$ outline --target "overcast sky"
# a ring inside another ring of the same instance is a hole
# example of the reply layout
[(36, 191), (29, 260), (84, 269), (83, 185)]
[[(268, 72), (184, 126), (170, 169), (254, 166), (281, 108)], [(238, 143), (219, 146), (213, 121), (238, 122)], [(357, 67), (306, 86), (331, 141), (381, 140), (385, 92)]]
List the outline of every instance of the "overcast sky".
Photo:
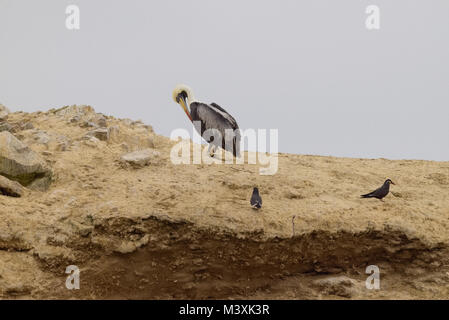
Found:
[[(140, 119), (153, 126), (156, 132), (168, 136), (173, 129), (184, 128), (191, 130), (191, 125), (180, 107), (171, 100), (171, 91), (178, 82), (191, 86), (198, 100), (218, 103), (236, 118), (241, 128), (278, 128), (280, 152), (371, 158), (449, 160), (449, 1), (445, 0), (357, 0), (281, 0), (229, 0), (225, 1), (193, 0), (150, 1), (146, 0), (0, 0), (0, 102), (13, 110), (34, 111), (75, 104), (90, 104), (99, 112), (125, 118)], [(65, 27), (66, 7), (71, 3), (80, 7), (80, 31), (70, 31)], [(380, 9), (380, 30), (366, 30), (367, 5), (377, 5)]]

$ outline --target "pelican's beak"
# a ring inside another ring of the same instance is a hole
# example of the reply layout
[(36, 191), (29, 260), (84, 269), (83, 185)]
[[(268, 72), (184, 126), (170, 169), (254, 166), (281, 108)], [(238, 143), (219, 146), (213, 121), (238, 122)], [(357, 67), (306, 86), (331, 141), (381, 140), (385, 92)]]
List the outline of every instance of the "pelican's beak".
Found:
[(396, 184), (392, 181), (391, 180), (391, 184), (395, 185)]
[(187, 103), (186, 98), (181, 95), (179, 95), (177, 101), (178, 99), (178, 102), (182, 107), (184, 110), (186, 114), (193, 123), (193, 121), (189, 111), (187, 107)]

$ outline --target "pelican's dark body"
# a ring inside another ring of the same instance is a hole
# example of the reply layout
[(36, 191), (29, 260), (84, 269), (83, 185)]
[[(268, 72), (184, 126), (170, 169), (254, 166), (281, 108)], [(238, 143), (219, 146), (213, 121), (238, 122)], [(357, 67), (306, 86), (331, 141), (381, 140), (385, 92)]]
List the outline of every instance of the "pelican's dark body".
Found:
[(254, 188), (253, 191), (252, 196), (250, 202), (252, 208), (256, 209), (260, 209), (262, 205), (262, 200), (259, 194), (259, 192), (258, 188)]
[(386, 196), (388, 195), (390, 188), (390, 183), (392, 183), (390, 179), (387, 179), (381, 187), (372, 192), (361, 196), (363, 198), (376, 198), (381, 200), (382, 199)]
[(238, 125), (235, 119), (225, 110), (215, 103), (207, 104), (199, 102), (192, 102), (190, 105), (190, 112), (193, 122), (198, 121), (201, 123), (201, 128), (195, 126), (197, 131), (201, 134), (202, 138), (206, 130), (217, 130), (221, 136), (221, 141), (215, 141), (213, 136), (205, 139), (207, 142), (228, 151), (233, 153), (234, 156), (240, 156), (240, 133)]

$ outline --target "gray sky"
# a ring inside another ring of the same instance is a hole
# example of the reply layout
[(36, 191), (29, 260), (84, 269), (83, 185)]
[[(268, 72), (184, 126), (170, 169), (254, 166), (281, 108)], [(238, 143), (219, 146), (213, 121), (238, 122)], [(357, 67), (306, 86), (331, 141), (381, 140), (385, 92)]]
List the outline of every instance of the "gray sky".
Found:
[[(374, 0), (368, 1), (336, 0), (256, 0), (181, 0), (161, 1), (129, 0), (0, 0), (0, 102), (14, 110), (34, 111), (74, 104), (90, 104), (99, 112), (125, 118), (140, 119), (153, 126), (156, 132), (168, 136), (174, 128), (191, 129), (191, 125), (180, 107), (171, 100), (171, 91), (178, 82), (191, 86), (198, 100), (218, 103), (236, 118), (241, 128), (278, 128), (280, 152), (371, 158), (449, 160), (449, 0)], [(70, 31), (65, 28), (65, 7), (70, 4), (78, 5), (81, 12), (81, 30)], [(379, 5), (381, 15), (380, 30), (367, 30), (365, 26), (367, 5)]]

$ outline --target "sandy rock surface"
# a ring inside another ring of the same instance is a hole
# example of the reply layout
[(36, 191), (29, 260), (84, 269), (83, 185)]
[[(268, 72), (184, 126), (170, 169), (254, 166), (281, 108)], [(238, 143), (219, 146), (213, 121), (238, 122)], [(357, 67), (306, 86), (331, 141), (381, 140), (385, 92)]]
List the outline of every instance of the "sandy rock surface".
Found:
[(32, 189), (47, 190), (51, 181), (52, 171), (43, 159), (35, 152), (9, 132), (5, 131), (6, 132), (0, 132), (0, 174), (18, 182)]
[(0, 176), (0, 195), (2, 195), (14, 197), (19, 197), (23, 196), (24, 190), (23, 186), (19, 183), (15, 181), (10, 180), (5, 177), (1, 175)]
[[(0, 173), (9, 179), (19, 172), (30, 172), (30, 167), (52, 179), (46, 188), (31, 188), (20, 198), (0, 195), (0, 253), (4, 256), (0, 266), (0, 291), (4, 298), (28, 297), (35, 298), (275, 298), (448, 298), (449, 192), (449, 162), (420, 161), (416, 160), (356, 159), (284, 154), (279, 154), (279, 171), (273, 176), (259, 175), (260, 165), (215, 164), (175, 165), (170, 160), (170, 151), (176, 143), (154, 133), (151, 127), (139, 121), (124, 120), (96, 113), (90, 106), (70, 106), (45, 112), (26, 113), (20, 112), (10, 113), (3, 125), (11, 128), (0, 133)], [(377, 264), (386, 276), (380, 291), (363, 290), (366, 265)], [(81, 268), (82, 290), (70, 291), (65, 288), (65, 268), (75, 264)], [(378, 188), (387, 177), (397, 183), (383, 202), (376, 199), (361, 199), (360, 195)], [(261, 210), (253, 211), (248, 203), (254, 186), (258, 186), (264, 203)], [(9, 161), (12, 155), (25, 157), (26, 161)], [(325, 274), (340, 278), (317, 282)], [(17, 179), (25, 185), (31, 182)]]

